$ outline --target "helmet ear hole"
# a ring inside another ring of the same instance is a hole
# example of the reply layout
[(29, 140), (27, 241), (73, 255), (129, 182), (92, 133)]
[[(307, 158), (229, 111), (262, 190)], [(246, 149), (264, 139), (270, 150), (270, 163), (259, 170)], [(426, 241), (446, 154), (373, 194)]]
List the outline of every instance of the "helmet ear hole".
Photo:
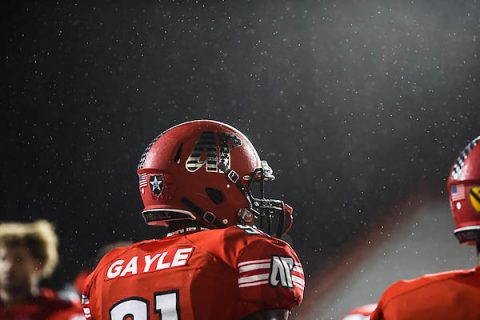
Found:
[(224, 199), (223, 196), (222, 192), (216, 189), (210, 188), (206, 188), (205, 190), (208, 196), (211, 200), (213, 203), (218, 204), (222, 203)]

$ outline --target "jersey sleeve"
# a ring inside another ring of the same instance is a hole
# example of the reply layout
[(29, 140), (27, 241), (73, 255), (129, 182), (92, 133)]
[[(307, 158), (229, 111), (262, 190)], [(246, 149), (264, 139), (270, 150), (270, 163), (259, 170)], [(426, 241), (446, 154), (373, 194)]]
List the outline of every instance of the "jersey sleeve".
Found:
[(93, 271), (87, 278), (81, 294), (81, 302), (83, 309), (84, 314), (86, 319), (89, 320), (95, 319), (92, 316), (91, 312), (90, 301), (90, 297), (92, 293), (92, 282), (94, 281), (94, 277), (95, 273)]
[(247, 245), (240, 253), (237, 260), (238, 282), (239, 297), (245, 308), (248, 315), (262, 310), (275, 309), (285, 309), (290, 310), (295, 306), (300, 304), (303, 298), (303, 294), (305, 283), (303, 270), (300, 262), (294, 250), (286, 243), (277, 239), (265, 236), (258, 236), (255, 240)]

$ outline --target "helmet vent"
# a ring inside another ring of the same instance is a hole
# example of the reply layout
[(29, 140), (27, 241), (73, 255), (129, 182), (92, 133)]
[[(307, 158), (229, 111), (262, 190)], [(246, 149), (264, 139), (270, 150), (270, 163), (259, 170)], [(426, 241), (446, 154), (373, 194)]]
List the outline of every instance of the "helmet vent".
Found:
[(453, 179), (459, 179), (466, 160), (469, 154), (473, 149), (480, 141), (480, 136), (470, 142), (461, 153), (460, 155), (455, 162), (453, 168), (452, 175)]
[(179, 164), (180, 162), (181, 152), (182, 154), (183, 142), (178, 148), (174, 159), (175, 163)]
[(216, 204), (219, 204), (224, 201), (222, 192), (216, 189), (210, 188), (206, 188), (206, 192), (208, 196), (212, 201), (212, 202)]

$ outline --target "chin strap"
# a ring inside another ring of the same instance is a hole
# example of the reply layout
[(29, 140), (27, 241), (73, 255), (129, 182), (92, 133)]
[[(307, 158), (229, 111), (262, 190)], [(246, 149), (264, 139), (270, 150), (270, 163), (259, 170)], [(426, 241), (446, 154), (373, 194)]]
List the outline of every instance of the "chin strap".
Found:
[(197, 205), (187, 198), (183, 197), (181, 200), (183, 204), (185, 204), (199, 220), (204, 220), (201, 222), (204, 222), (209, 225), (212, 225), (217, 228), (223, 228), (227, 227), (227, 224), (223, 223), (223, 221), (219, 220), (214, 214), (208, 211), (206, 211), (199, 207)]

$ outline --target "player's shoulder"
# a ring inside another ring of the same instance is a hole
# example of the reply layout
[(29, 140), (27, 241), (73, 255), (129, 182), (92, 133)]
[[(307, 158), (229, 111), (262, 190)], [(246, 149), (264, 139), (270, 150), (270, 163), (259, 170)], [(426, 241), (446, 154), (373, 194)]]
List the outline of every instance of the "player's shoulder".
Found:
[(223, 238), (226, 243), (233, 243), (238, 242), (244, 244), (245, 246), (249, 245), (253, 243), (262, 243), (280, 247), (290, 247), (288, 243), (282, 240), (275, 237), (271, 236), (264, 232), (254, 226), (240, 225), (235, 225), (223, 229)]
[(289, 245), (284, 241), (269, 235), (260, 230), (254, 226), (240, 225), (234, 225), (220, 229), (212, 229), (194, 233), (187, 235), (190, 240), (198, 245), (202, 246), (220, 248), (220, 247), (237, 248), (242, 248), (250, 245), (254, 243), (261, 243), (267, 245), (282, 247), (289, 247)]
[(290, 259), (295, 266), (301, 271), (301, 263), (294, 249), (286, 242), (280, 239), (271, 236), (263, 232), (256, 228), (242, 225), (238, 225), (225, 229), (225, 246), (229, 248), (237, 248), (237, 262), (239, 267), (250, 262), (267, 261), (267, 260), (271, 262), (276, 259)]
[(455, 270), (437, 273), (427, 274), (423, 275), (419, 277), (407, 280), (401, 280), (394, 283), (384, 292), (383, 296), (383, 300), (386, 301), (394, 299), (411, 293), (415, 293), (422, 290), (427, 289), (427, 290), (434, 286), (442, 285), (446, 282), (453, 281), (463, 278), (468, 277), (475, 274), (475, 269), (464, 269), (462, 270)]
[(189, 236), (198, 248), (209, 252), (224, 260), (226, 263), (236, 267), (238, 262), (249, 257), (253, 259), (257, 258), (277, 256), (292, 256), (297, 263), (299, 258), (289, 244), (284, 241), (266, 234), (254, 226), (234, 225), (226, 228), (203, 231)]

